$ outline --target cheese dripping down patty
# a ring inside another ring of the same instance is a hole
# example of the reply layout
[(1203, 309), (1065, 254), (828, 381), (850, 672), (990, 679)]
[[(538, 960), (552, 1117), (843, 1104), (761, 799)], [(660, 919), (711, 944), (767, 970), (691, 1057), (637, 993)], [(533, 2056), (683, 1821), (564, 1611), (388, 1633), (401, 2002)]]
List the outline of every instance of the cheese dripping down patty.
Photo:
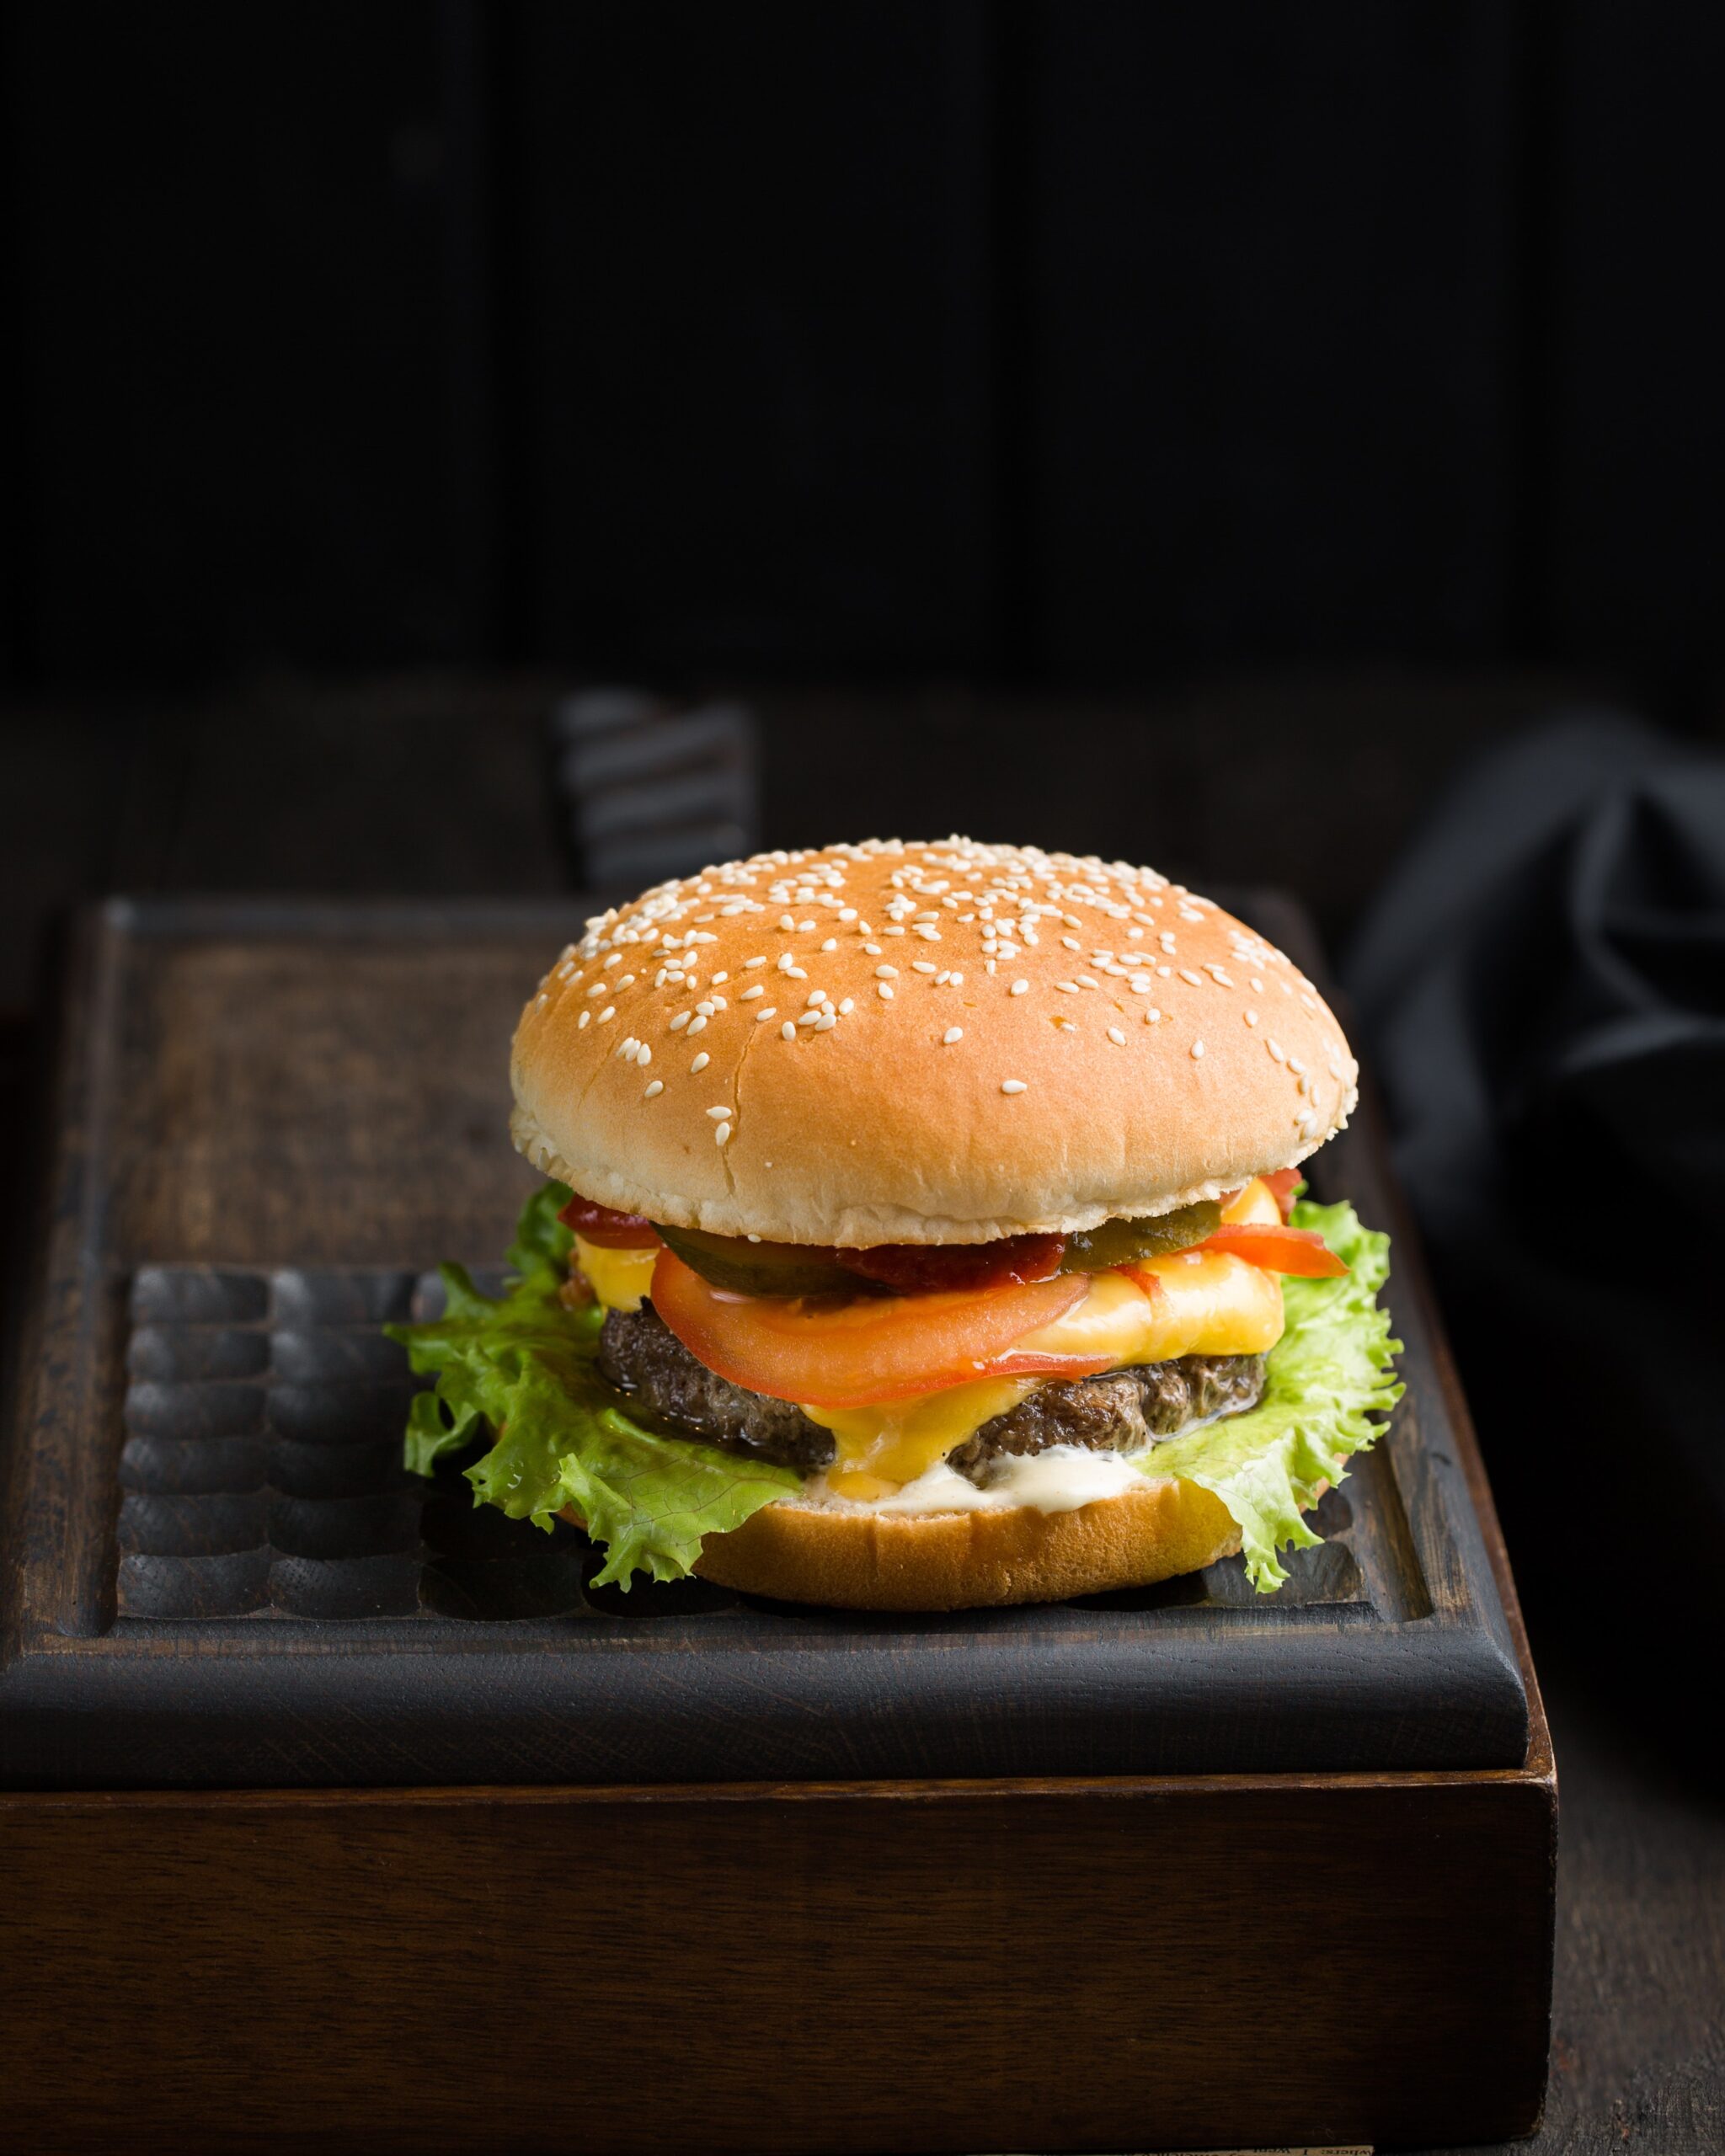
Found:
[[(1065, 1356), (1105, 1357), (1104, 1370), (1165, 1361), (1187, 1355), (1231, 1356), (1265, 1353), (1279, 1341), (1284, 1325), (1279, 1278), (1231, 1253), (1194, 1249), (1145, 1262), (1138, 1268), (1161, 1283), (1154, 1297), (1118, 1270), (1092, 1275), (1087, 1295), (1065, 1315), (1015, 1342), (1015, 1350)], [(836, 1496), (858, 1502), (885, 1499), (936, 1467), (984, 1424), (1017, 1405), (1047, 1379), (1027, 1376), (988, 1379), (852, 1410), (798, 1403), (808, 1420), (833, 1433), (836, 1454), (823, 1486)], [(577, 1236), (575, 1253), (579, 1269), (605, 1309), (633, 1312), (649, 1296), (656, 1249), (606, 1249)], [(1223, 1209), (1227, 1223), (1280, 1220), (1274, 1194), (1255, 1179)]]

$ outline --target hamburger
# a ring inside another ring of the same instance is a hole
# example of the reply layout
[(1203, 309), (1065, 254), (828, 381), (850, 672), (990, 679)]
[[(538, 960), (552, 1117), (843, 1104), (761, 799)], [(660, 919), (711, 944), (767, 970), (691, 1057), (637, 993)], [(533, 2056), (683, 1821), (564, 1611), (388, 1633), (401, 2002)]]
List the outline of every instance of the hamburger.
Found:
[(1299, 1166), (1348, 1119), (1358, 1070), (1333, 1013), (1285, 955), (1213, 903), (1144, 867), (955, 838), (764, 853), (667, 883), (590, 921), (527, 999), (512, 1045), (515, 1145), (547, 1180), (526, 1205), (500, 1298), (446, 1266), (442, 1314), (395, 1332), (435, 1386), (414, 1397), (407, 1459), (419, 1473), (469, 1448), (474, 1498), (547, 1529), (570, 1520), (604, 1550), (598, 1582), (702, 1577), (760, 1595), (855, 1608), (933, 1610), (1056, 1598), (1149, 1584), (1242, 1551), (1254, 1584), (1269, 1592), (1286, 1576), (1277, 1551), (1318, 1540), (1304, 1518), (1398, 1397), (1381, 1289), (1388, 1246), (1343, 1205), (1305, 1203)]

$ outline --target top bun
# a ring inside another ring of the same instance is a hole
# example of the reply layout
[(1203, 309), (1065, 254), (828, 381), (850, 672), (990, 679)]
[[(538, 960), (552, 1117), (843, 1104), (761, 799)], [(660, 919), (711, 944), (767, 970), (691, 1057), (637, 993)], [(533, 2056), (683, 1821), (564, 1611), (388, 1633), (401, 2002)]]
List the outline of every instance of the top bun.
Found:
[(1146, 868), (955, 838), (933, 843), (884, 841), (760, 855), (663, 885), (589, 923), (585, 939), (564, 951), (523, 1011), (513, 1049), (515, 1144), (538, 1166), (594, 1201), (678, 1227), (813, 1244), (970, 1243), (1028, 1230), (1073, 1231), (1210, 1198), (1308, 1155), (1345, 1123), (1356, 1098), (1357, 1067), (1332, 1013), (1287, 958), (1228, 914)]

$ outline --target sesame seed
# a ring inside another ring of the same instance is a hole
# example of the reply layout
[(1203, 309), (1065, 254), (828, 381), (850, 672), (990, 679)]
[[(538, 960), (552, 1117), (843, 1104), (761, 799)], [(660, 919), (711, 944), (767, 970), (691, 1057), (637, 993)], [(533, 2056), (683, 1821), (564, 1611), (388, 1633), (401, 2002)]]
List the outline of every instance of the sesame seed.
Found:
[(1010, 1079), (1001, 1081), (1000, 1089), (1002, 1094), (1010, 1096), (1023, 1093), (1026, 1089), (1025, 1082), (1016, 1079)]
[(601, 980), (594, 983), (585, 990), (585, 994), (590, 998), (595, 997), (605, 993), (610, 984)]
[(756, 984), (741, 992), (740, 1001), (748, 1001), (758, 999), (765, 993), (763, 985)]
[(1081, 988), (1092, 991), (1097, 990), (1098, 985), (1095, 979), (1088, 975), (1080, 974), (1077, 978), (1078, 985)]
[(964, 974), (959, 971), (953, 971), (950, 976), (950, 984), (955, 986), (962, 986), (964, 980)]
[(881, 953), (882, 947), (871, 942), (864, 943), (863, 949), (868, 954), (879, 957)]
[(1253, 993), (1260, 995), (1264, 993), (1263, 983), (1260, 979), (1251, 979), (1249, 985)]
[(1204, 1044), (1200, 1038), (1192, 1043), (1190, 1053), (1194, 1059), (1201, 1059), (1204, 1053)]
[(1266, 1037), (1266, 1045), (1268, 1052), (1274, 1059), (1279, 1063), (1285, 1062), (1285, 1053), (1274, 1038)]
[(925, 975), (932, 975), (936, 974), (937, 969), (930, 962), (913, 962), (912, 970)]
[(580, 1013), (578, 1023), (578, 1030), (584, 1030), (591, 1021), (592, 1015), (590, 1011), (584, 1011)]
[(599, 1013), (598, 1022), (601, 1024), (607, 1022), (615, 1017), (615, 1006), (608, 1006)]
[(818, 1006), (830, 1001), (823, 990), (809, 990), (806, 1001), (809, 1006)]
[(674, 1032), (680, 1031), (689, 1023), (692, 1014), (689, 1012), (683, 1012), (676, 1015), (670, 1021), (670, 1030)]
[(1063, 947), (1077, 952), (1081, 947), (1077, 939), (1074, 937), (1067, 936), (1060, 939)]
[(1058, 991), (1065, 993), (1075, 994), (1080, 992), (1076, 983), (1072, 981), (1058, 981), (1054, 985)]
[(1125, 1043), (1125, 1035), (1119, 1028), (1111, 1026), (1107, 1030), (1108, 1038), (1116, 1044), (1124, 1046)]
[(877, 976), (882, 979), (895, 979), (898, 977), (899, 969), (889, 964), (877, 965), (874, 970)]
[(755, 1014), (756, 1023), (769, 1022), (777, 1016), (777, 1006), (766, 1006)]
[(883, 1000), (893, 1000), (895, 991), (889, 984), (884, 982), (877, 983), (877, 994)]
[(943, 1036), (943, 1044), (948, 1045), (954, 1044), (963, 1038), (963, 1028), (955, 1026), (948, 1029)]
[(788, 913), (781, 915), (777, 925), (781, 931), (793, 931), (795, 926), (794, 920), (791, 915)]
[(1195, 972), (1182, 968), (1179, 971), (1179, 978), (1192, 985), (1197, 986), (1204, 985), (1202, 977)]
[(793, 967), (794, 962), (793, 955), (788, 952), (781, 954), (777, 963), (776, 969), (782, 972), (790, 970)]
[(794, 1022), (797, 1026), (811, 1027), (817, 1023), (822, 1014), (818, 1006), (804, 1011)]
[(707, 1015), (697, 1012), (691, 1020), (687, 1029), (690, 1037), (693, 1037), (705, 1028), (708, 1022)]
[(781, 1027), (781, 1038), (788, 1041), (794, 1040), (796, 1029), (793, 1022), (787, 1021)]
[(800, 979), (807, 979), (806, 970), (792, 964), (785, 966), (783, 969), (788, 978)]
[(823, 1011), (816, 1019), (813, 1029), (815, 1033), (831, 1030), (836, 1023), (836, 1017), (833, 1011), (830, 1009)]
[(854, 1009), (854, 999), (847, 997), (841, 1001), (837, 1007), (840, 1015), (846, 1015)]
[(1166, 964), (1159, 964), (1156, 969), (1156, 974), (1162, 978), (1170, 978), (1173, 969)]
[(820, 947), (822, 953), (835, 951), (837, 947), (837, 938), (829, 937), (823, 942)]
[(1245, 1024), (1254, 1028), (1258, 1023), (1258, 1014), (1255, 1010), (1248, 1009), (1243, 1013)]
[(728, 981), (729, 978), (729, 973), (721, 969), (711, 976), (713, 985), (717, 986)]
[(1159, 1022), (1162, 1014), (1156, 1006), (1149, 1006), (1144, 1015), (1144, 1022), (1147, 1024), (1154, 1024)]
[(703, 1050), (695, 1057), (691, 1065), (691, 1075), (697, 1075), (708, 1065), (710, 1059), (709, 1054)]
[(650, 1064), (653, 1052), (651, 1047), (644, 1043), (638, 1043), (636, 1047), (634, 1059), (639, 1065), (644, 1066)]
[(1013, 981), (1011, 985), (1009, 993), (1015, 996), (1028, 992), (1029, 985), (1028, 979), (1021, 978)]
[(767, 962), (764, 954), (749, 958), (745, 963), (744, 970), (757, 969), (765, 965)]
[(718, 1123), (714, 1130), (714, 1137), (716, 1144), (722, 1146), (728, 1143), (732, 1134), (732, 1124), (728, 1121)]
[(696, 1005), (695, 1008), (697, 1015), (702, 1017), (710, 1017), (718, 1007), (711, 1000), (703, 1000)]
[(1306, 1067), (1303, 1062), (1290, 1055), (1287, 1059), (1287, 1068), (1297, 1075), (1306, 1075)]
[(717, 1105), (708, 1108), (704, 1113), (710, 1118), (718, 1120), (724, 1120), (729, 1118), (731, 1111), (727, 1106)]
[(663, 1081), (656, 1079), (649, 1083), (645, 1089), (644, 1097), (649, 1100), (655, 1097), (664, 1091)]

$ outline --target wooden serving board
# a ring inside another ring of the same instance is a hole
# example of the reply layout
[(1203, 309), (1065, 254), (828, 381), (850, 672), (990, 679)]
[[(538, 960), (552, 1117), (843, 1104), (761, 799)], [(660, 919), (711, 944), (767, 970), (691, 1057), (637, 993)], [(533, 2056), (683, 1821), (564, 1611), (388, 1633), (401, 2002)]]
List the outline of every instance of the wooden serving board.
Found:
[[(1048, 1608), (900, 1618), (773, 1604), (698, 1583), (595, 1591), (585, 1540), (476, 1511), (453, 1467), (430, 1490), (400, 1470), (399, 1437), (413, 1380), (379, 1322), (425, 1309), (440, 1256), (493, 1270), (532, 1177), (507, 1141), (507, 1043), (526, 988), (580, 921), (579, 905), (325, 905), (116, 901), (85, 921), (70, 974), (50, 1202), (12, 1470), (17, 1558), (0, 1711), (8, 1785), (640, 1781), (1513, 1767), (1526, 1752), (1526, 1699), (1469, 1495), (1429, 1313), (1370, 1107), (1316, 1166), (1316, 1182), (1398, 1232), (1391, 1298), (1408, 1392), (1387, 1438), (1319, 1508), (1325, 1546), (1298, 1555), (1275, 1598), (1253, 1594), (1237, 1558), (1163, 1587)], [(1301, 942), (1299, 919), (1266, 900), (1252, 911), (1279, 938)]]
[[(1055, 1607), (907, 1618), (798, 1609), (689, 1583), (594, 1591), (589, 1545), (473, 1508), (455, 1470), (430, 1491), (400, 1470), (398, 1440), (412, 1380), (378, 1324), (424, 1308), (441, 1256), (494, 1268), (531, 1176), (507, 1141), (507, 1038), (524, 992), (581, 918), (577, 905), (319, 906), (175, 902), (113, 903), (87, 921), (75, 952), (53, 1134), (51, 1233), (43, 1244), (11, 1497), (20, 1533), (0, 1704), (4, 1782), (14, 1785), (670, 1780), (1514, 1766), (1527, 1748), (1527, 1701), (1468, 1494), (1429, 1313), (1370, 1109), (1314, 1169), (1318, 1186), (1398, 1230), (1391, 1298), (1408, 1391), (1388, 1437), (1320, 1508), (1324, 1546), (1297, 1556), (1278, 1595), (1255, 1595), (1236, 1558), (1191, 1580)], [(1282, 940), (1302, 940), (1285, 906), (1260, 900), (1253, 916)]]
[[(406, 1483), (394, 1452), (403, 1380), (374, 1332), (378, 1314), (411, 1305), (436, 1257), (494, 1266), (532, 1176), (507, 1147), (505, 1050), (519, 1001), (579, 909), (115, 902), (85, 919), (72, 946), (9, 1442), (0, 1645), (0, 2036), (8, 2122), (32, 2149), (234, 2150), (875, 2152), (1444, 2144), (1529, 2132), (1539, 2116), (1549, 2028), (1556, 1782), (1535, 1684), (1473, 1442), (1370, 1112), (1324, 1158), (1316, 1180), (1398, 1237), (1391, 1299), (1409, 1392), (1386, 1438), (1320, 1514), (1327, 1537), (1275, 1598), (1253, 1598), (1233, 1563), (1166, 1589), (1047, 1609), (912, 1620), (795, 1610), (705, 1589), (595, 1593), (590, 1553)], [(1237, 908), (1316, 970), (1298, 915), (1249, 894)]]

